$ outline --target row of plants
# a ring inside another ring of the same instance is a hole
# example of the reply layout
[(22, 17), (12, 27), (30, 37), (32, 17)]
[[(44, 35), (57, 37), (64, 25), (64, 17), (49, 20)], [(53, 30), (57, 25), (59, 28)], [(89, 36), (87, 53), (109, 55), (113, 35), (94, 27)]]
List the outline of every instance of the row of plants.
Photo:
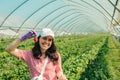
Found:
[[(68, 54), (69, 56), (66, 60), (65, 62), (63, 58), (63, 63), (64, 61), (63, 65), (63, 69), (65, 69), (65, 73), (67, 74), (68, 80), (74, 80), (72, 79), (79, 80), (81, 76), (82, 71), (83, 73), (85, 69), (86, 68), (89, 61), (90, 60), (91, 60), (95, 59), (97, 52), (98, 54), (99, 49), (103, 44), (105, 40), (105, 38), (99, 37), (95, 37), (94, 35), (94, 38), (90, 37), (89, 36), (89, 40), (88, 38), (89, 42), (86, 40), (78, 42), (76, 42), (82, 46), (83, 47), (77, 47), (73, 48), (75, 49), (71, 51), (71, 49), (68, 50), (70, 50)], [(75, 47), (75, 43), (74, 45)]]

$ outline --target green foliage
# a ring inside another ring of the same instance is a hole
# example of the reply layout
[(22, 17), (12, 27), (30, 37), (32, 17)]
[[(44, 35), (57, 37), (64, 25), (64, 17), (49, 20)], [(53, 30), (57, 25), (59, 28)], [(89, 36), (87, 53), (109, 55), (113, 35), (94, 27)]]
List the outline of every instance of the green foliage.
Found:
[[(62, 57), (62, 64), (63, 70), (69, 80), (117, 80), (120, 78), (114, 73), (112, 72), (116, 71), (117, 73), (117, 70), (113, 69), (115, 65), (119, 71), (120, 66), (116, 66), (118, 65), (111, 61), (109, 62), (110, 58), (108, 61), (107, 59), (109, 55), (108, 52), (110, 52), (111, 46), (115, 48), (116, 48), (116, 45), (113, 45), (116, 43), (112, 43), (111, 45), (111, 41), (113, 41), (110, 36), (102, 34), (98, 34), (96, 35), (83, 35), (63, 36), (59, 36), (55, 38), (55, 43), (57, 47), (57, 49), (60, 53)], [(4, 51), (5, 47), (14, 39), (0, 39), (0, 50), (1, 54), (0, 55), (0, 80), (30, 80), (30, 77), (27, 66), (24, 62), (19, 60), (11, 55)], [(34, 44), (33, 40), (28, 40), (19, 45), (18, 48), (23, 49), (30, 49), (32, 48)], [(114, 63), (114, 66), (109, 65), (113, 63)], [(114, 58), (114, 56), (112, 60), (116, 60)], [(116, 58), (119, 60), (119, 57)], [(118, 53), (120, 51), (119, 49)], [(112, 51), (111, 54), (113, 53)], [(115, 78), (112, 78), (113, 77)]]

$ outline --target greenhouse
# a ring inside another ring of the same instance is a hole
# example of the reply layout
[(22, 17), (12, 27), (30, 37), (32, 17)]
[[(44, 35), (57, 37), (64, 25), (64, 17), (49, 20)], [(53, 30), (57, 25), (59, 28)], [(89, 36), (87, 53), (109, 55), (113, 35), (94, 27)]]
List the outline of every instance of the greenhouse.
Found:
[[(44, 28), (48, 28), (52, 30), (54, 32), (55, 36), (55, 37), (54, 41), (57, 48), (57, 51), (60, 53), (61, 57), (61, 63), (63, 71), (67, 79), (68, 80), (120, 80), (120, 0), (0, 0), (0, 54), (0, 80), (31, 80), (28, 67), (23, 61), (18, 59), (7, 52), (5, 50), (8, 45), (17, 38), (31, 30), (35, 31), (37, 36), (39, 36), (39, 32)], [(33, 48), (34, 44), (34, 40), (32, 38), (21, 43), (17, 48), (25, 50), (29, 50)], [(43, 79), (45, 80), (49, 80), (48, 77), (47, 79)]]

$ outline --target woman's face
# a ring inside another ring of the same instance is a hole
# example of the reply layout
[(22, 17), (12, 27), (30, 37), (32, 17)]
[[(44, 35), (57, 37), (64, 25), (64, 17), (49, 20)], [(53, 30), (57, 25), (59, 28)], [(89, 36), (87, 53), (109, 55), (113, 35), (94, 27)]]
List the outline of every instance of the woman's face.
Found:
[(41, 46), (41, 51), (44, 52), (51, 47), (53, 38), (50, 36), (46, 36), (44, 37), (40, 37), (39, 42), (40, 48)]

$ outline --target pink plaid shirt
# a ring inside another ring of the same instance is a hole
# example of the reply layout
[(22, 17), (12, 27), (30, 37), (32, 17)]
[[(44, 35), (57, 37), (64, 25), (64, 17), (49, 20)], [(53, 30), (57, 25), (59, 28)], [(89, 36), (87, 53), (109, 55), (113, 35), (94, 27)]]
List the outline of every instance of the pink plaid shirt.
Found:
[[(23, 60), (24, 61), (25, 61), (28, 66), (31, 78), (38, 76), (39, 76), (39, 75), (41, 71), (42, 66), (44, 63), (45, 59), (35, 59), (32, 54), (32, 51), (22, 50), (17, 51), (19, 52), (19, 59)], [(55, 70), (57, 70), (56, 66), (59, 66), (60, 69), (58, 69), (62, 71), (61, 64), (61, 58), (59, 54), (59, 56), (58, 65), (54, 65), (52, 61), (49, 59), (48, 58), (48, 62), (46, 66), (45, 71), (43, 75), (43, 80), (57, 80), (56, 72), (59, 72)]]

